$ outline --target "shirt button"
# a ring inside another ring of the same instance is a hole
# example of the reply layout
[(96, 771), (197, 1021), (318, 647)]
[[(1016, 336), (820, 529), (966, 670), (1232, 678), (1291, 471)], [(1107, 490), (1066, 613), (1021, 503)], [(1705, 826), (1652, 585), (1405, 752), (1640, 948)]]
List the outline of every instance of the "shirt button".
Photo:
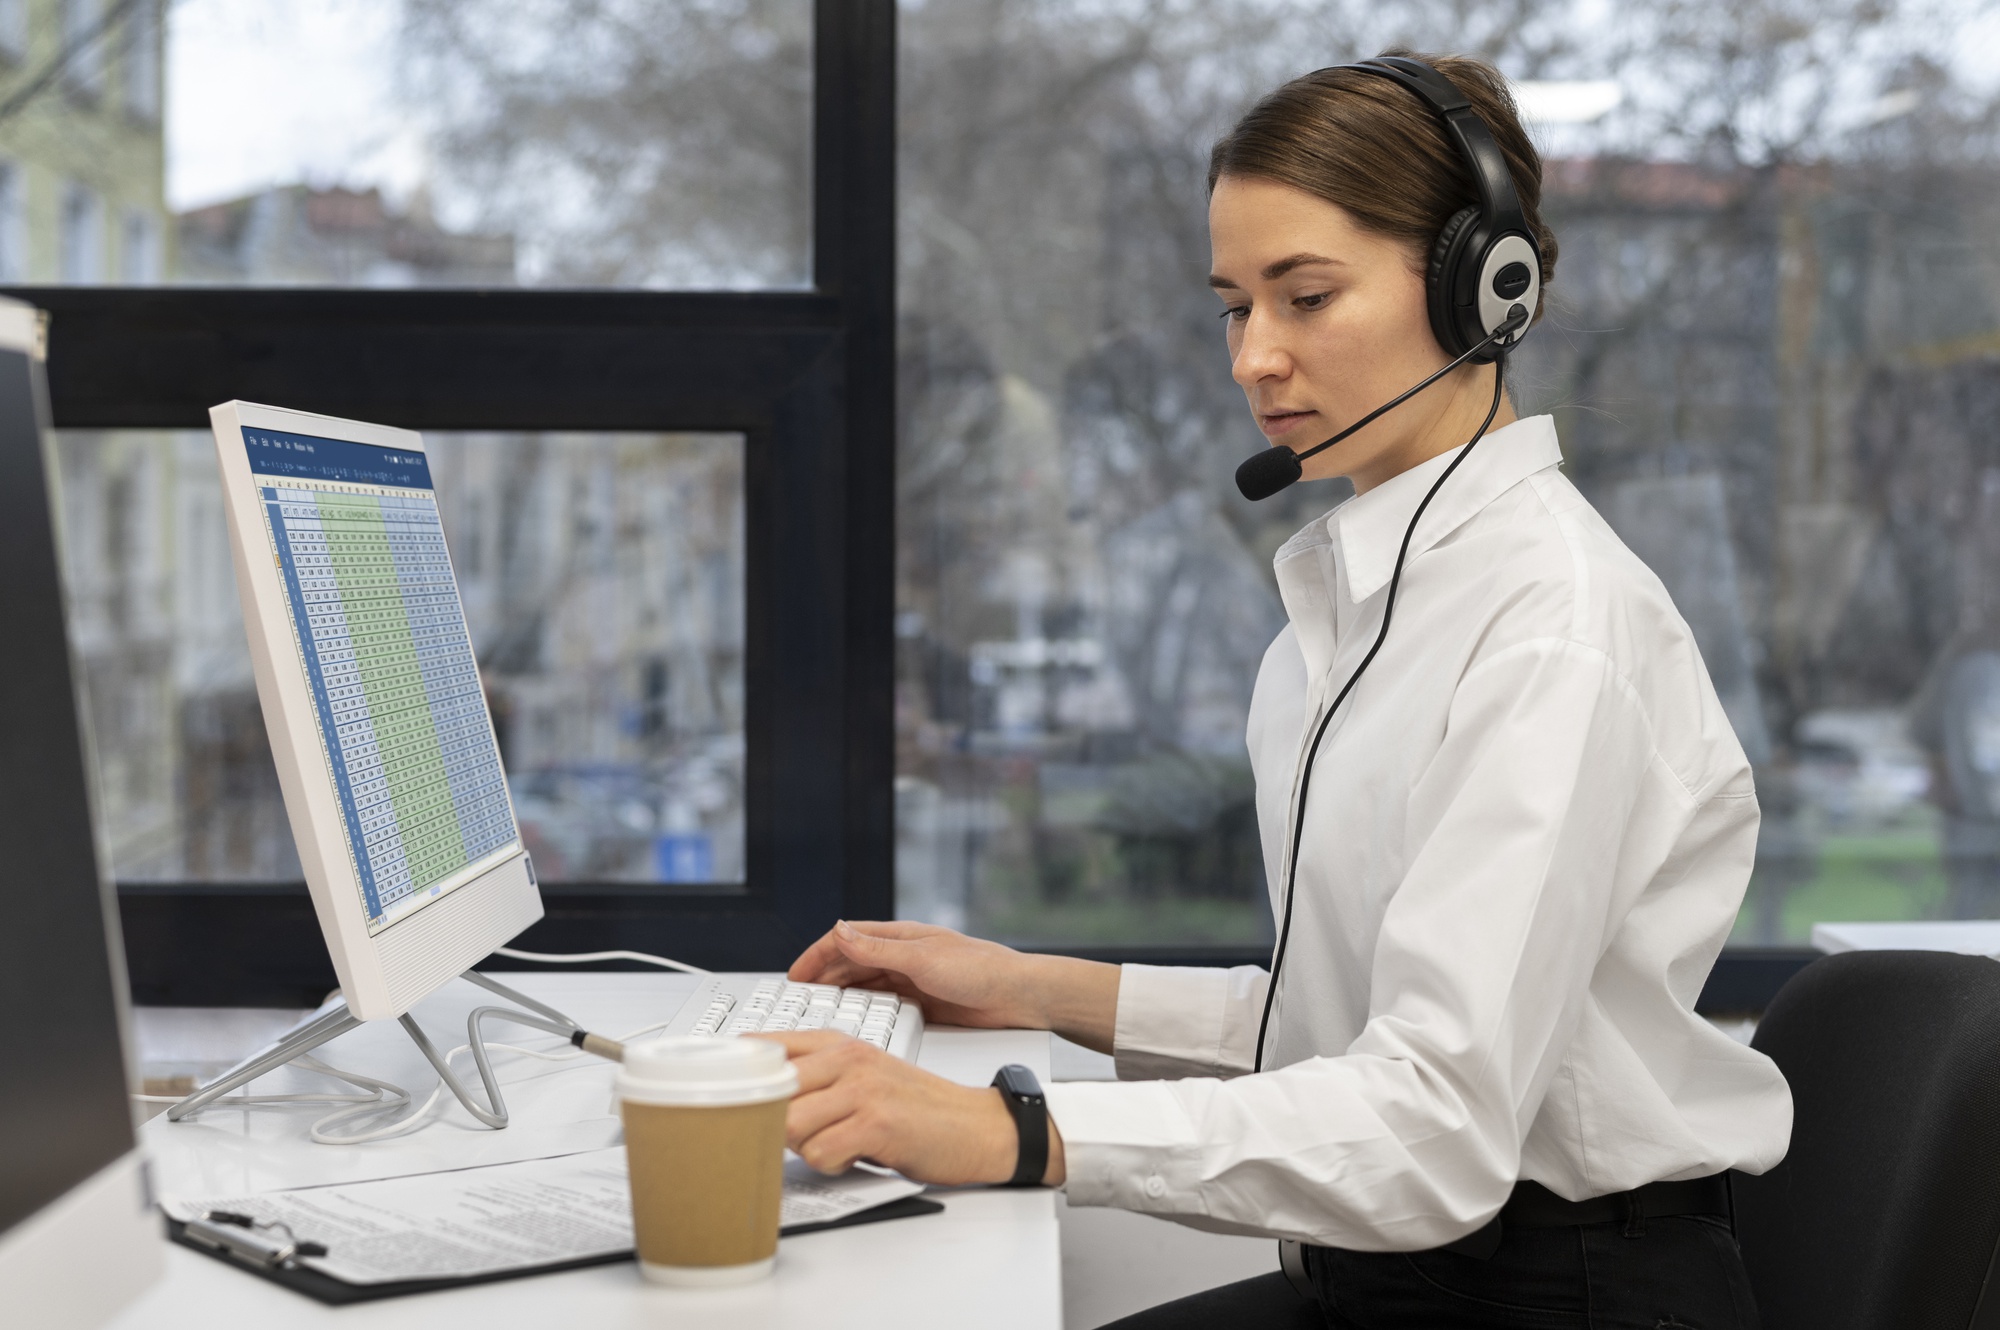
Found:
[(1163, 1197), (1168, 1189), (1162, 1177), (1155, 1175), (1147, 1178), (1144, 1184), (1144, 1190), (1149, 1197), (1156, 1199)]

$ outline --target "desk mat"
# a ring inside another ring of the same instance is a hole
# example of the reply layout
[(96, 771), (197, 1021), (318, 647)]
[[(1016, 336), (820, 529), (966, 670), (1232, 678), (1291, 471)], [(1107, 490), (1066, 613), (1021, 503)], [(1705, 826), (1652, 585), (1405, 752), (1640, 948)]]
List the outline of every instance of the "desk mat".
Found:
[[(271, 1267), (253, 1264), (187, 1238), (183, 1222), (167, 1217), (167, 1231), (171, 1241), (326, 1304), (338, 1306), (624, 1262), (634, 1259), (631, 1251), (609, 1253), (563, 1262), (489, 1272), (478, 1275), (354, 1285), (305, 1266)], [(942, 1213), (946, 1207), (940, 1202), (919, 1197), (907, 1197), (831, 1221), (785, 1226), (779, 1236), (792, 1237), (824, 1230)]]

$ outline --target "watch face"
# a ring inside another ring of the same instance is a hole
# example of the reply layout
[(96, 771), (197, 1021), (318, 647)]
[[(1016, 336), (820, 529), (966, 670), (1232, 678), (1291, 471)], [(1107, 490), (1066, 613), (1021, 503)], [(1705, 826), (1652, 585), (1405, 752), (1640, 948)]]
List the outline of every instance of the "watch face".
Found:
[(1001, 1068), (993, 1083), (1010, 1096), (1026, 1099), (1040, 1099), (1042, 1095), (1041, 1088), (1033, 1073), (1026, 1068), (1017, 1064), (1010, 1064)]

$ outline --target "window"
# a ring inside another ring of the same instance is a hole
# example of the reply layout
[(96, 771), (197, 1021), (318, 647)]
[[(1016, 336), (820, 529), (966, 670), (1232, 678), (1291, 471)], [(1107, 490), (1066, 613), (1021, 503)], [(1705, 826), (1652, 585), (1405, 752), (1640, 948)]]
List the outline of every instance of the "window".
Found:
[(164, 222), (162, 284), (453, 287), (538, 286), (673, 290), (805, 290), (813, 282), (811, 121), (814, 87), (813, 0), (730, 0), (667, 6), (648, 0), (558, 0), (527, 6), (502, 0), (361, 0), (248, 4), (237, 0), (58, 0), (65, 47), (58, 97), (35, 91), (0, 124), (0, 141), (35, 169), (67, 174), (89, 159), (94, 185), (110, 199), (158, 201)]
[(92, 284), (103, 280), (105, 242), (102, 204), (97, 194), (86, 186), (72, 182), (63, 187), (59, 220), (59, 271), (64, 282), (74, 284)]
[(19, 166), (12, 162), (0, 161), (0, 281), (18, 282), (28, 276), (27, 225), (24, 175)]
[(1574, 481), (1675, 595), (1758, 775), (1765, 830), (1737, 945), (1802, 947), (1815, 920), (1988, 916), (2000, 911), (2000, 543), (2000, 463), (1990, 423), (2000, 336), (2000, 164), (1984, 126), (1995, 104), (1991, 41), (1892, 4), (1833, 3), (1790, 25), (1718, 0), (1668, 10), (1393, 6), (1220, 3), (1176, 8), (965, 1), (906, 5), (902, 55), (897, 869), (904, 912), (1056, 948), (1256, 946), (1272, 927), (1241, 736), (1252, 678), (1282, 615), (1269, 567), (1277, 545), (1343, 497), (1339, 485), (1302, 485), (1260, 506), (1238, 499), (1229, 474), (1261, 441), (1246, 416), (1204, 288), (1207, 147), (1252, 99), (1292, 75), (1390, 46), (1489, 51), (1517, 84), (1547, 158), (1545, 209), (1561, 244), (1549, 319), (1520, 353), (1511, 384), (1522, 411), (1554, 411)]
[(128, 115), (143, 122), (157, 120), (161, 110), (160, 93), (161, 30), (157, 0), (138, 0), (123, 24), (121, 48), (121, 64), (124, 108)]
[(151, 285), (160, 282), (162, 272), (160, 230), (155, 216), (150, 212), (134, 209), (126, 212), (122, 220), (120, 237), (121, 245), (120, 279), (128, 285)]
[[(430, 433), (426, 439), (443, 521), (524, 839), (545, 882), (734, 883), (744, 882), (745, 522), (741, 435)], [(203, 431), (65, 431), (58, 445), (64, 563), (74, 642), (90, 707), (111, 870), (123, 882), (253, 882), (295, 879), (300, 873), (251, 674), (211, 437)]]
[[(244, 690), (233, 578), (216, 537), (208, 406), (239, 397), (420, 429), (436, 443), (442, 502), (522, 820), (533, 827), (547, 913), (521, 944), (553, 950), (640, 949), (733, 969), (777, 967), (836, 918), (889, 916), (892, 876), (893, 139), (895, 8), (885, 0), (698, 6), (706, 62), (739, 74), (759, 60), (802, 65), (768, 100), (770, 142), (784, 143), (793, 109), (816, 104), (808, 173), (808, 289), (756, 289), (775, 268), (737, 268), (739, 290), (680, 292), (646, 254), (595, 288), (521, 289), (490, 284), (514, 241), (456, 229), (443, 200), (310, 179), (238, 199), (163, 236), (164, 285), (13, 287), (52, 316), (50, 396), (64, 466), (65, 548), (90, 715), (101, 742), (97, 760), (134, 992), (141, 1001), (289, 1004), (317, 999), (333, 977), (273, 796), (253, 694)], [(99, 162), (118, 219), (147, 210), (147, 177)], [(333, 11), (353, 28), (369, 10), (357, 4), (270, 9), (270, 30), (311, 27)], [(99, 117), (88, 132), (114, 138), (141, 168), (159, 146), (126, 117)], [(720, 132), (697, 88), (678, 84), (677, 99), (695, 136)], [(704, 244), (747, 243), (767, 259), (780, 216), (734, 240), (717, 220)], [(715, 219), (785, 176), (756, 167), (742, 191), (717, 197)], [(191, 0), (171, 10), (170, 52), (213, 7)], [(552, 196), (590, 201), (591, 189), (549, 175)], [(772, 35), (810, 12), (803, 50)], [(672, 18), (682, 9), (632, 5), (625, 19)], [(273, 299), (247, 282), (301, 286)], [(469, 273), (487, 289), (449, 290)], [(176, 278), (206, 264), (203, 285)]]

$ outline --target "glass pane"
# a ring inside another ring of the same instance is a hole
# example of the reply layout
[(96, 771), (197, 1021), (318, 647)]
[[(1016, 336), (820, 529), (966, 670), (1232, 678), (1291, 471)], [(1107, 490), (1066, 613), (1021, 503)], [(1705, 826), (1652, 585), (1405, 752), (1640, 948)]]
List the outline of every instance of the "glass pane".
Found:
[(1257, 0), (1179, 7), (929, 0), (903, 6), (901, 210), (902, 393), (899, 608), (899, 909), (1013, 941), (1059, 945), (1252, 942), (1272, 932), (1242, 734), (1261, 652), (1283, 621), (1269, 562), (1278, 544), (1343, 498), (1344, 485), (1302, 485), (1258, 506), (1236, 496), (1231, 470), (1262, 443), (1231, 380), (1207, 274), (1205, 174), (1209, 144), (1256, 95), (1311, 67), (1390, 46), (1489, 51), (1513, 79), (1547, 157), (1545, 212), (1561, 240), (1550, 318), (1525, 346), (1510, 382), (1522, 412), (1554, 411), (1575, 481), (1677, 598), (1757, 771), (1766, 825), (1738, 943), (1799, 944), (1818, 920), (2000, 914), (2000, 458), (1990, 421), (2000, 397), (2000, 182), (1989, 124), (2000, 80), (1987, 16), (1919, 20), (1900, 6), (1837, 2), (1782, 24), (1721, 0), (1664, 9), (1331, 4)]
[[(736, 883), (743, 882), (744, 527), (740, 434), (506, 434), (426, 433), (440, 507), (524, 839), (545, 882)], [(67, 431), (58, 435), (64, 555), (73, 633), (94, 733), (100, 795), (113, 868), (120, 881), (274, 881), (301, 875), (251, 674), (211, 437), (206, 432)]]
[(423, 286), (579, 285), (686, 289), (799, 287), (810, 283), (811, 0), (718, 0), (668, 5), (629, 0), (0, 0), (0, 281)]

